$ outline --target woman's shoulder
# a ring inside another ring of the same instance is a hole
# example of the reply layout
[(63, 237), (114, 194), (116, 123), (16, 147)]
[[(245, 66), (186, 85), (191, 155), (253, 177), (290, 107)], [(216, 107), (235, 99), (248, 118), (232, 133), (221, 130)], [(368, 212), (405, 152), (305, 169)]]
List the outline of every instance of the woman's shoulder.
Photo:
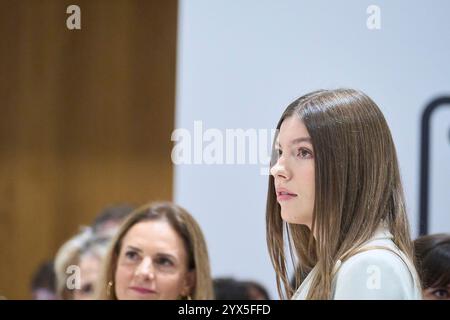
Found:
[(345, 261), (353, 263), (369, 260), (377, 260), (391, 264), (398, 264), (405, 265), (405, 260), (408, 259), (405, 253), (397, 247), (393, 241), (389, 240), (385, 240), (381, 241), (372, 241), (355, 251), (354, 254)]
[(410, 274), (409, 269), (404, 260), (403, 254), (398, 249), (375, 247), (356, 253), (342, 263), (340, 267), (339, 273), (344, 274), (348, 272), (358, 272), (370, 269), (379, 269), (384, 271), (388, 271), (385, 275), (406, 274)]
[(335, 278), (335, 299), (414, 299), (417, 295), (417, 290), (413, 276), (406, 260), (407, 258), (400, 250), (390, 247), (374, 247), (355, 254), (342, 263), (338, 269)]

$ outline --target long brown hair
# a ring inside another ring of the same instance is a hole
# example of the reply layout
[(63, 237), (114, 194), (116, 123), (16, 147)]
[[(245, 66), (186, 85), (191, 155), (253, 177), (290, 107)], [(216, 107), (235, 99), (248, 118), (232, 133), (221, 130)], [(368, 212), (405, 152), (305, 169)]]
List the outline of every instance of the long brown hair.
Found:
[(213, 299), (213, 289), (208, 255), (206, 243), (202, 232), (198, 224), (188, 212), (179, 206), (168, 202), (151, 203), (136, 209), (124, 223), (121, 227), (111, 245), (110, 250), (105, 261), (103, 275), (100, 282), (99, 289), (99, 298), (106, 300), (117, 300), (115, 292), (114, 281), (117, 263), (123, 239), (130, 229), (136, 224), (144, 221), (165, 219), (183, 240), (188, 258), (188, 270), (195, 272), (195, 284), (190, 295), (193, 300), (200, 300)]
[(344, 256), (348, 257), (364, 243), (370, 239), (383, 220), (393, 236), (395, 244), (413, 261), (412, 247), (395, 147), (388, 126), (382, 113), (375, 103), (364, 93), (351, 89), (318, 90), (301, 97), (290, 104), (282, 115), (277, 126), (278, 131), (285, 119), (294, 116), (303, 122), (309, 133), (314, 151), (315, 179), (315, 198), (311, 231), (307, 226), (287, 223), (281, 220), (280, 206), (277, 202), (273, 176), (269, 176), (266, 216), (267, 245), (276, 273), (278, 291), (282, 298), (290, 298), (295, 290), (289, 284), (285, 247), (289, 246), (291, 255), (299, 259), (295, 277), (296, 288), (304, 279), (304, 274), (308, 273), (314, 266), (316, 270), (307, 299), (331, 299), (332, 271), (336, 261)]

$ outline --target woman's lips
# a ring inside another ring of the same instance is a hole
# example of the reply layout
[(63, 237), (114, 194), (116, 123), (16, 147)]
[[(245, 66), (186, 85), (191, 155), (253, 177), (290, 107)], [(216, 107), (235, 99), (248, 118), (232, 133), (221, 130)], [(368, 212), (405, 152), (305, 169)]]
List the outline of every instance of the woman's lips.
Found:
[(290, 200), (296, 197), (297, 197), (297, 195), (291, 194), (278, 194), (277, 196), (277, 200), (280, 201), (285, 201)]
[(297, 197), (297, 194), (295, 194), (284, 188), (277, 188), (276, 190), (277, 200), (280, 201), (285, 201), (290, 200), (293, 198)]
[(131, 287), (128, 289), (130, 289), (140, 294), (153, 294), (157, 292), (155, 291), (154, 290), (141, 287)]

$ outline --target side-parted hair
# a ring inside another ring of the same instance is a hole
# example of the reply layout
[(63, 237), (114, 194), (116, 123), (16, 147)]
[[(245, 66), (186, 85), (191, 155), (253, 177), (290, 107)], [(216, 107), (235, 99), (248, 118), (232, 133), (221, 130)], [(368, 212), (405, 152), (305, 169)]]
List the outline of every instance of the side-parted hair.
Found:
[[(195, 272), (195, 283), (190, 295), (193, 300), (202, 300), (213, 299), (213, 288), (208, 255), (206, 243), (202, 232), (198, 224), (190, 214), (184, 209), (170, 202), (162, 202), (160, 203), (151, 203), (136, 209), (122, 225), (116, 236), (113, 240), (105, 261), (103, 273), (100, 280), (98, 298), (105, 300), (117, 300), (114, 282), (118, 259), (122, 244), (123, 239), (131, 228), (138, 223), (146, 221), (159, 220), (167, 221), (180, 237), (184, 244), (188, 260), (188, 270)], [(112, 288), (108, 288), (108, 283), (113, 283)]]
[[(277, 125), (278, 132), (284, 120), (291, 117), (296, 117), (304, 123), (310, 135), (314, 152), (315, 180), (315, 197), (311, 230), (304, 225), (286, 223), (282, 220), (275, 192), (273, 175), (269, 177), (266, 213), (266, 230), (268, 250), (276, 272), (277, 286), (281, 298), (291, 298), (296, 287), (304, 280), (304, 276), (315, 266), (318, 271), (313, 279), (307, 299), (330, 299), (332, 292), (333, 268), (337, 260), (349, 257), (365, 242), (371, 238), (382, 221), (392, 234), (395, 244), (413, 261), (413, 252), (395, 146), (388, 126), (382, 113), (375, 103), (364, 93), (351, 89), (337, 89), (316, 91), (305, 95), (292, 102), (283, 113)], [(291, 287), (287, 271), (285, 245), (289, 247), (291, 257), (298, 257), (298, 269), (295, 265), (295, 287)]]

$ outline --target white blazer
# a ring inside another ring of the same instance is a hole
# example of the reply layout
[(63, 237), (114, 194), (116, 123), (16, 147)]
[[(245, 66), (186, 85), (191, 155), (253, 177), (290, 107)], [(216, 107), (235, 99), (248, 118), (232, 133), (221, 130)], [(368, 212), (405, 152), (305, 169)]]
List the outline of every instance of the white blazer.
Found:
[[(422, 299), (420, 282), (415, 268), (412, 262), (394, 243), (392, 234), (385, 227), (379, 227), (373, 238), (362, 246), (362, 252), (359, 252), (342, 262), (338, 260), (334, 268), (332, 284), (332, 299), (337, 299), (355, 300), (359, 299), (388, 300), (392, 299), (399, 300), (403, 299), (414, 300)], [(311, 284), (312, 279), (317, 270), (313, 268), (291, 299), (296, 300), (303, 300), (307, 297)]]

